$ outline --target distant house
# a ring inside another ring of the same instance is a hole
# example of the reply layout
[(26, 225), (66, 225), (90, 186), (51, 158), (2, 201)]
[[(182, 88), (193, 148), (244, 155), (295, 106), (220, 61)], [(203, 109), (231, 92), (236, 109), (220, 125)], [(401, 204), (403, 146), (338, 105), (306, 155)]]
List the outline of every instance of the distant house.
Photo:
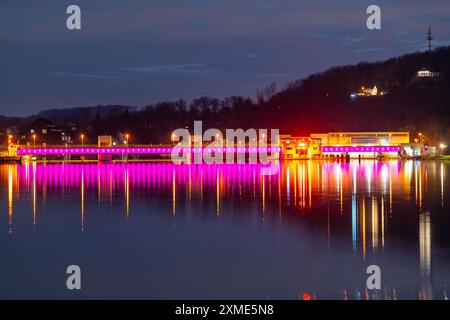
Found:
[(6, 128), (6, 136), (13, 136), (15, 139), (19, 134), (19, 130), (17, 126), (13, 126)]
[(66, 144), (71, 144), (72, 142), (71, 136), (66, 134), (65, 132), (61, 132), (61, 141)]
[(359, 93), (366, 96), (377, 96), (378, 94), (378, 90), (377, 86), (372, 87), (374, 88), (368, 88), (362, 87)]
[(357, 93), (353, 93), (351, 94), (351, 98), (364, 97), (383, 96), (387, 93), (384, 92), (379, 90), (377, 86), (376, 85), (372, 88), (363, 86), (362, 85)]
[(422, 69), (417, 72), (417, 77), (420, 78), (432, 78), (439, 77), (440, 73), (438, 72), (434, 72), (426, 69)]

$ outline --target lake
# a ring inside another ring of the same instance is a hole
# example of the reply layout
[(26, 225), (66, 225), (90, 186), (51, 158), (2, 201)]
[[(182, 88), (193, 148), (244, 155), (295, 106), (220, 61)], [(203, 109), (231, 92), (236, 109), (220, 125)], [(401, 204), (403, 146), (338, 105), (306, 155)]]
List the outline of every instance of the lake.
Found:
[[(169, 163), (86, 164), (58, 164), (0, 165), (0, 299), (81, 299), (310, 299), (446, 299), (450, 275), (450, 256), (449, 163), (434, 161), (395, 161), (383, 162), (367, 160), (347, 163), (314, 161), (283, 162), (277, 175), (262, 177), (260, 165), (177, 165)], [(70, 264), (81, 267), (82, 290), (68, 290), (66, 269)], [(366, 290), (367, 268), (370, 264), (381, 267), (381, 290)]]

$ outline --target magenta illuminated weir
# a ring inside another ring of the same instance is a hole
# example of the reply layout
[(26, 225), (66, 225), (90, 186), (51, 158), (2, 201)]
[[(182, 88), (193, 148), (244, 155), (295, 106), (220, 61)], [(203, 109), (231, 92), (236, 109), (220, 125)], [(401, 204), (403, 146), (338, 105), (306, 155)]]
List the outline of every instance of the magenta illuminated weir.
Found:
[(323, 146), (322, 148), (322, 152), (327, 153), (367, 153), (392, 152), (400, 152), (402, 147), (398, 146)]
[(133, 148), (95, 148), (20, 148), (16, 151), (18, 155), (73, 155), (104, 154), (170, 154), (174, 151), (180, 153), (237, 153), (276, 152), (281, 152), (281, 147), (239, 147), (207, 148), (180, 148), (158, 147), (151, 147), (147, 148), (143, 147)]

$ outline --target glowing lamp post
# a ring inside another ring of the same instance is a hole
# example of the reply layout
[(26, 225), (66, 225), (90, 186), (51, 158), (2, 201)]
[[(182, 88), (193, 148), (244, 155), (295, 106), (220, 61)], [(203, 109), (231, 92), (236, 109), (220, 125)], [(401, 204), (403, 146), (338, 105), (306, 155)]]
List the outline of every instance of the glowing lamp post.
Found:
[[(84, 147), (84, 134), (81, 134), (80, 138), (81, 136), (81, 146), (83, 150)], [(81, 159), (83, 161), (84, 161), (84, 157), (82, 154)]]
[(447, 147), (448, 146), (443, 143), (440, 144), (441, 153), (443, 154), (445, 150)]
[(33, 134), (32, 139), (33, 137), (33, 147), (36, 148), (36, 134)]

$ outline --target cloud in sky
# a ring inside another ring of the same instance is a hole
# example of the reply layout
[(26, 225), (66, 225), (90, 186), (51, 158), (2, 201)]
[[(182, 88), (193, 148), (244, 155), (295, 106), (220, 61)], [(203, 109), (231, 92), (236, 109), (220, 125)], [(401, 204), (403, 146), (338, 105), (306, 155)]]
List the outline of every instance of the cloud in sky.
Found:
[(216, 73), (222, 71), (219, 69), (208, 68), (205, 64), (197, 63), (192, 63), (188, 64), (180, 64), (166, 65), (148, 66), (132, 67), (122, 68), (122, 71), (129, 72), (135, 72), (147, 74), (153, 74), (157, 75), (164, 74), (186, 74), (190, 75), (201, 74)]
[(114, 76), (106, 75), (94, 74), (78, 73), (58, 72), (51, 72), (53, 73), (49, 73), (48, 76), (57, 77), (62, 77), (79, 78), (98, 79), (110, 79)]
[(450, 40), (450, 2), (446, 0), (400, 0), (396, 1), (380, 0), (383, 22), (381, 31), (370, 31), (365, 28), (366, 10), (371, 1), (286, 0), (281, 2), (266, 0), (155, 0), (151, 1), (141, 0), (78, 0), (82, 13), (82, 31), (68, 31), (65, 27), (65, 8), (73, 2), (65, 0), (1, 0), (0, 7), (0, 106), (3, 114), (29, 114), (43, 108), (116, 103), (132, 104), (140, 106), (161, 100), (183, 98), (190, 99), (202, 95), (224, 96), (240, 94), (253, 97), (257, 89), (273, 81), (277, 82), (280, 89), (286, 83), (336, 65), (356, 63), (362, 60), (372, 61), (422, 49), (426, 46), (425, 33), (430, 23), (433, 28), (437, 45), (448, 45)]

